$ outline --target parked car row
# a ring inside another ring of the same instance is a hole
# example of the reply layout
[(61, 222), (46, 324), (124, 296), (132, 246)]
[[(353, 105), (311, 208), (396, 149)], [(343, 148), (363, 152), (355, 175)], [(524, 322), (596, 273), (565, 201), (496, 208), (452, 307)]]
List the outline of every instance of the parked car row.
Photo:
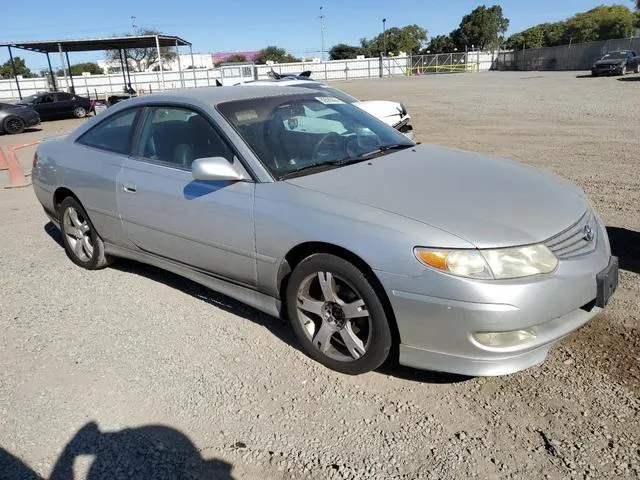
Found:
[(88, 98), (65, 92), (46, 92), (27, 96), (17, 104), (0, 103), (0, 131), (9, 134), (15, 134), (22, 133), (25, 129), (38, 125), (42, 121), (76, 117), (77, 118), (85, 118), (93, 109), (93, 101)]

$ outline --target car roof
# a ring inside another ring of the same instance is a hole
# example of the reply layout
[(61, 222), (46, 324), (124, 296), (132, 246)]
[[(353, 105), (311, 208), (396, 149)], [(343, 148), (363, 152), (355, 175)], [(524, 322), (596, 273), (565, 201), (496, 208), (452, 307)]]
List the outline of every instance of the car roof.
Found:
[(256, 86), (252, 88), (247, 88), (240, 86), (224, 86), (220, 87), (204, 87), (180, 89), (166, 92), (151, 94), (127, 100), (127, 105), (137, 104), (141, 104), (171, 99), (181, 101), (193, 101), (202, 102), (212, 105), (237, 100), (244, 100), (263, 97), (270, 97), (297, 94), (310, 94), (308, 89), (284, 87)]

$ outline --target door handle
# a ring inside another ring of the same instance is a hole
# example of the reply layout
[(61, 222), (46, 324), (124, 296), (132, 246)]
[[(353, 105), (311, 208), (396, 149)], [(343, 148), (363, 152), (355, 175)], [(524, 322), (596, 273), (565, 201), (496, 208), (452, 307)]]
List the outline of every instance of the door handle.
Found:
[(135, 184), (127, 183), (123, 183), (122, 188), (123, 191), (129, 193), (136, 193), (137, 189), (137, 187)]

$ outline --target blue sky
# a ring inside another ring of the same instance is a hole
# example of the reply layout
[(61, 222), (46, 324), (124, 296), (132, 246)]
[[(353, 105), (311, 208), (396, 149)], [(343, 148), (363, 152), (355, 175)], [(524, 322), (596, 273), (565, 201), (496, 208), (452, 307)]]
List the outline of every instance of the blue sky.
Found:
[[(173, 1), (161, 0), (111, 0), (103, 4), (81, 0), (66, 0), (62, 2), (47, 0), (31, 0), (27, 3), (6, 0), (2, 7), (1, 18), (0, 41), (84, 38), (106, 36), (131, 30), (133, 15), (136, 25), (155, 28), (167, 34), (177, 35), (193, 43), (194, 52), (205, 52), (259, 49), (267, 45), (280, 45), (295, 55), (319, 54), (321, 41), (319, 18), (321, 4), (326, 18), (326, 49), (337, 43), (357, 43), (361, 37), (373, 37), (382, 31), (382, 18), (387, 18), (387, 27), (416, 23), (426, 28), (430, 36), (449, 32), (457, 27), (463, 15), (485, 2), (462, 0), (406, 0), (393, 2), (386, 0), (242, 0), (220, 1), (194, 0)], [(631, 6), (631, 0), (612, 2), (600, 0), (505, 0), (485, 3), (502, 5), (506, 17), (510, 19), (510, 32), (515, 32), (541, 22), (559, 20), (601, 4), (617, 3)], [(23, 56), (31, 68), (36, 70), (46, 65), (46, 57), (17, 50), (14, 55)], [(103, 58), (103, 52), (69, 54), (72, 63)], [(0, 64), (9, 59), (5, 48), (0, 53)], [(53, 55), (54, 69), (59, 63), (59, 55)]]

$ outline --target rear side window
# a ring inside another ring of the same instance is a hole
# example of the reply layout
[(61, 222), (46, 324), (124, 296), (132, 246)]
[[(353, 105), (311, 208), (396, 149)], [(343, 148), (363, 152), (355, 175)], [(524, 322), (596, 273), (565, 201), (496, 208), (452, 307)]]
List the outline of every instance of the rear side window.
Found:
[(80, 137), (76, 142), (90, 147), (122, 154), (128, 153), (129, 140), (136, 118), (139, 113), (140, 109), (132, 109), (123, 111), (112, 116), (99, 124)]

